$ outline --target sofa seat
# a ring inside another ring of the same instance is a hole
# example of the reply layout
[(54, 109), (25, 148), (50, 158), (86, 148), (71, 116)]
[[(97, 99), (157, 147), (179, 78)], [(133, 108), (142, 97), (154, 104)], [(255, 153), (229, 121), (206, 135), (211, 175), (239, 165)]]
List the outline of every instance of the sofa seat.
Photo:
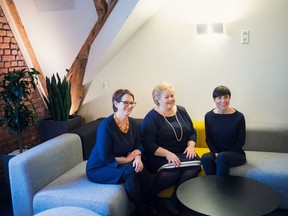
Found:
[[(287, 161), (284, 157), (288, 157), (288, 125), (284, 124), (274, 125), (258, 123), (247, 123), (246, 134), (246, 142), (244, 146), (244, 149), (247, 154), (247, 163), (242, 166), (234, 168), (231, 171), (232, 175), (240, 175), (244, 177), (253, 178), (268, 185), (269, 185), (277, 191), (280, 197), (280, 208), (288, 209), (288, 202), (287, 195), (288, 197), (287, 170)], [(103, 118), (100, 118), (79, 128), (73, 132), (79, 135), (82, 141), (84, 152), (86, 152), (85, 157), (88, 158), (93, 147), (94, 147), (96, 139), (96, 131)], [(205, 124), (204, 120), (193, 120), (193, 124), (197, 134), (196, 152), (200, 157), (205, 153), (210, 151), (206, 143)], [(171, 196), (174, 187), (170, 187), (160, 192), (157, 196), (166, 198)], [(136, 119), (140, 129), (142, 119)], [(202, 168), (199, 174), (200, 176), (205, 174)]]
[(280, 198), (279, 208), (288, 209), (288, 173), (287, 169), (288, 161), (288, 154), (286, 153), (269, 152), (253, 151), (246, 151), (247, 163), (241, 166), (235, 167), (230, 169), (230, 175), (234, 175), (239, 176), (250, 178), (263, 183), (269, 186), (275, 190), (278, 194)]
[(128, 199), (126, 192), (122, 184), (117, 185), (101, 184), (90, 182), (86, 176), (86, 160), (83, 160), (82, 144), (80, 137), (76, 134), (70, 133), (66, 133), (45, 142), (13, 158), (9, 162), (9, 172), (14, 216), (30, 216), (54, 208), (68, 206), (80, 207), (87, 209), (103, 216), (127, 216), (132, 212), (134, 207)]
[(101, 216), (95, 212), (89, 210), (84, 208), (71, 206), (62, 206), (64, 207), (59, 207), (51, 209), (49, 209), (45, 211), (39, 213), (33, 216), (74, 216), (72, 215), (79, 216)]
[(108, 184), (106, 185), (94, 183), (88, 180), (86, 176), (85, 169), (87, 161), (84, 161), (79, 164), (47, 185), (37, 193), (35, 195), (33, 199), (33, 205), (34, 213), (38, 213), (53, 208), (63, 206), (72, 206), (85, 208), (94, 211), (101, 215), (122, 215), (124, 216), (129, 215), (128, 209), (130, 209), (129, 205), (129, 201), (123, 186), (121, 185), (116, 185)]

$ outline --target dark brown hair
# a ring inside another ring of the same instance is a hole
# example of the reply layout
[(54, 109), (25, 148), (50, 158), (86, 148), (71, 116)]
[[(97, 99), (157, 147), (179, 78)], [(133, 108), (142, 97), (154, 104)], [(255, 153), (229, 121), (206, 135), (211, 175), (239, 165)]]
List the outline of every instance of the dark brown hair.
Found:
[(112, 107), (114, 112), (116, 112), (118, 110), (116, 106), (115, 108), (114, 101), (117, 101), (119, 103), (124, 95), (127, 94), (131, 96), (132, 96), (134, 102), (134, 96), (132, 92), (127, 89), (120, 89), (116, 91), (115, 92), (112, 97)]

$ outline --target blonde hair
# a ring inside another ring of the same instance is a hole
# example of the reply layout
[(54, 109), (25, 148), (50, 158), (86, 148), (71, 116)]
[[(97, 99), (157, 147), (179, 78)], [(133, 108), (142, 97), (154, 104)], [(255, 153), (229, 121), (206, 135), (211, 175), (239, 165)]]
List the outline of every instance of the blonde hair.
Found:
[(169, 83), (165, 81), (162, 82), (155, 86), (155, 87), (152, 92), (152, 95), (154, 103), (158, 106), (159, 104), (158, 100), (160, 100), (160, 98), (163, 92), (165, 92), (169, 91), (173, 93), (174, 95), (175, 91), (175, 88)]

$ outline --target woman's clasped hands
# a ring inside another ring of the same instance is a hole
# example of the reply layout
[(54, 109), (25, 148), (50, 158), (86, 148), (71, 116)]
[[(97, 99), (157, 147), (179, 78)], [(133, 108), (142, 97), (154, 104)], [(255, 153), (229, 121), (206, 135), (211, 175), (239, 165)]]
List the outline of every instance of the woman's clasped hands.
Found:
[(141, 159), (141, 151), (136, 149), (137, 150), (135, 150), (128, 154), (127, 158), (129, 162), (133, 161), (132, 165), (133, 165), (134, 168), (135, 166), (135, 172), (139, 173), (140, 172), (142, 171), (144, 167), (143, 163)]

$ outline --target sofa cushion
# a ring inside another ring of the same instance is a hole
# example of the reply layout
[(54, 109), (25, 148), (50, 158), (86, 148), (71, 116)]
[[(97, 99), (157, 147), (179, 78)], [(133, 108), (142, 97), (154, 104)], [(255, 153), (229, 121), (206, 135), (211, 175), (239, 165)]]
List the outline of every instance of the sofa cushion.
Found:
[(33, 201), (33, 205), (34, 213), (38, 213), (48, 209), (63, 206), (74, 206), (89, 209), (101, 215), (118, 215), (125, 216), (130, 214), (126, 211), (130, 208), (130, 204), (124, 188), (122, 185), (108, 184), (106, 185), (94, 183), (88, 180), (86, 176), (86, 161), (84, 161), (46, 186), (35, 195)]
[(230, 175), (233, 175), (245, 177), (253, 179), (272, 187), (279, 195), (281, 200), (279, 206), (281, 208), (288, 208), (288, 189), (287, 185), (288, 181), (288, 177), (287, 166), (288, 162), (288, 158), (287, 153), (266, 152), (256, 151), (246, 151), (247, 163), (241, 166), (230, 168)]
[(62, 206), (64, 207), (59, 207), (50, 209), (39, 213), (33, 216), (70, 216), (74, 215), (81, 216), (101, 216), (95, 212), (94, 212), (90, 210), (78, 207), (70, 206)]
[(288, 127), (287, 125), (279, 124), (272, 125), (252, 124), (247, 124), (246, 137), (246, 141), (244, 146), (244, 150), (249, 151), (258, 151), (273, 152), (288, 153)]

